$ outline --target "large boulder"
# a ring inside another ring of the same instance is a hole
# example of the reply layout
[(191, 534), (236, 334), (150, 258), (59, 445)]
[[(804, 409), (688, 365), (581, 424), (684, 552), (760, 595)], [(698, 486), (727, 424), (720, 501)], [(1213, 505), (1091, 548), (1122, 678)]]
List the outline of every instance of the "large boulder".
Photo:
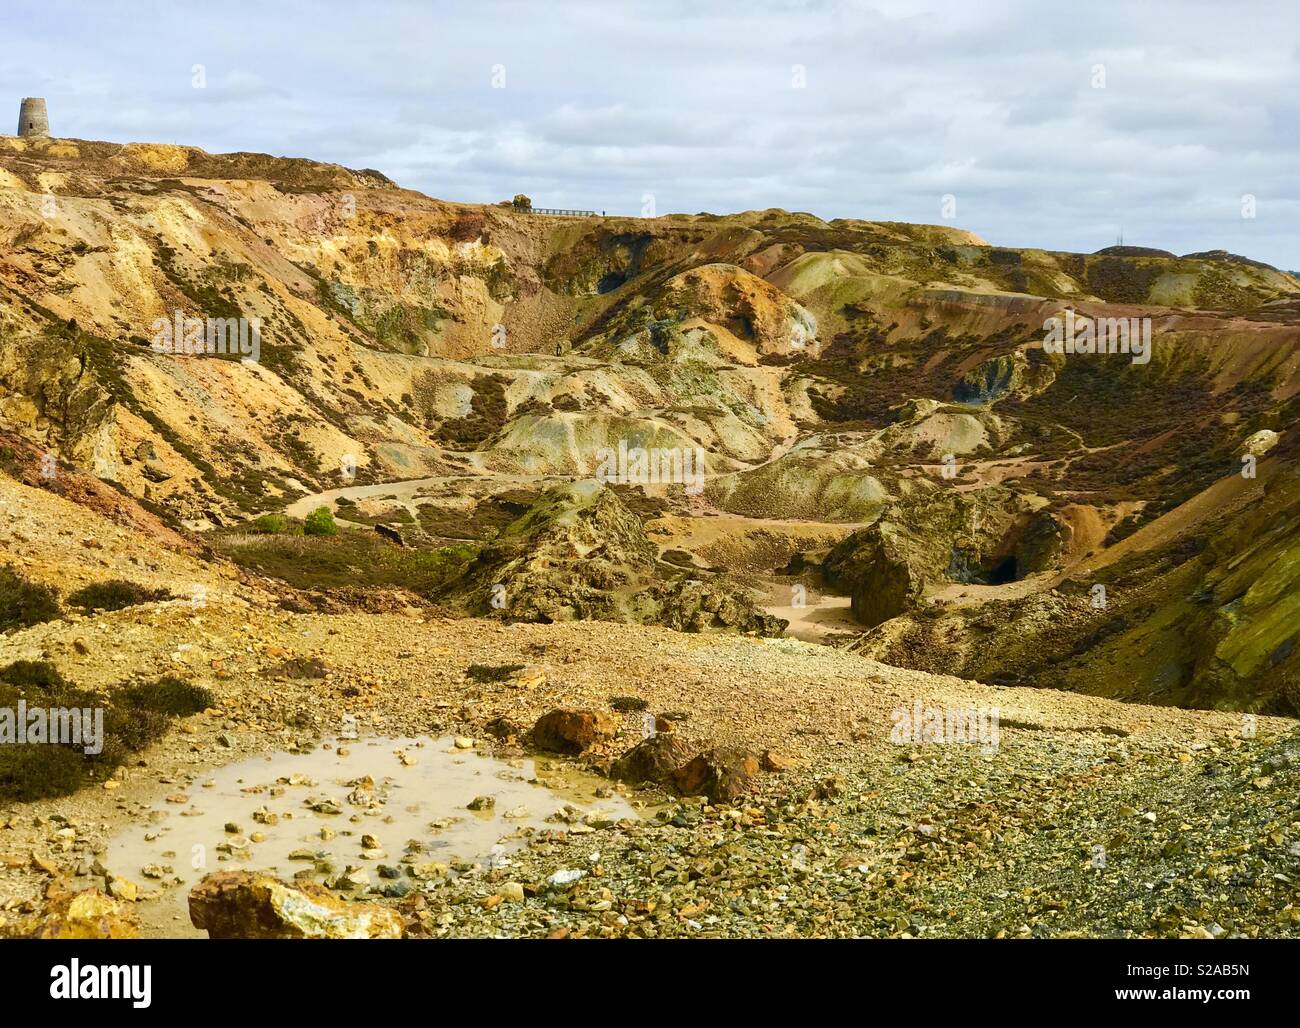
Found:
[(690, 760), (690, 750), (686, 744), (675, 732), (661, 732), (650, 737), (629, 750), (613, 763), (610, 773), (611, 778), (632, 784), (651, 783), (659, 785), (669, 785), (673, 783), (677, 771)]
[(642, 523), (621, 501), (613, 491), (592, 480), (551, 488), (482, 550), (452, 590), (475, 614), (500, 614), (519, 621), (553, 623), (580, 620), (629, 620), (621, 610), (620, 593), (655, 572), (656, 550), (646, 535)]
[(759, 759), (755, 754), (739, 748), (719, 747), (700, 754), (676, 772), (674, 779), (678, 791), (687, 796), (705, 796), (713, 803), (731, 803), (753, 790), (759, 773)]
[(532, 744), (539, 749), (572, 755), (580, 754), (594, 745), (613, 738), (617, 729), (617, 722), (613, 716), (604, 712), (580, 709), (555, 709), (541, 716), (535, 724), (531, 734)]
[(942, 569), (932, 558), (925, 540), (905, 526), (891, 520), (882, 520), (851, 536), (831, 551), (826, 564), (827, 578), (835, 585), (848, 591), (854, 616), (862, 624), (871, 627), (904, 613), (918, 605), (927, 582), (941, 577)]
[(375, 904), (349, 902), (339, 899), (322, 886), (312, 883), (290, 885), (264, 873), (233, 871), (210, 874), (192, 889), (189, 896), (190, 918), (195, 927), (206, 930), (211, 938), (334, 939), (401, 938), (406, 924), (402, 917), (390, 908)]

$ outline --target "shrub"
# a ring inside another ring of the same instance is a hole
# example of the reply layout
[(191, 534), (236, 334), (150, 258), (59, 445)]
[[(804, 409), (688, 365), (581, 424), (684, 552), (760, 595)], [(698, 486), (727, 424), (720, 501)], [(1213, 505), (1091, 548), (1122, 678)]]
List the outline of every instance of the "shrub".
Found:
[[(0, 743), (0, 799), (30, 801), (70, 794), (83, 785), (87, 774), (101, 756), (86, 754), (81, 747), (43, 743), (26, 745)], [(52, 664), (41, 661), (16, 661), (0, 669), (0, 707), (14, 710), (21, 699), (30, 707), (94, 708), (103, 705), (99, 697), (69, 684)], [(107, 737), (108, 721), (106, 716), (104, 728)]]
[(0, 567), (0, 631), (7, 631), (56, 619), (61, 613), (56, 592), (49, 587), (29, 582), (23, 578), (11, 567)]
[(508, 679), (511, 674), (522, 669), (524, 665), (518, 664), (496, 665), (472, 664), (466, 670), (465, 674), (473, 681), (480, 683), (500, 682)]
[(54, 745), (0, 745), (0, 797), (23, 802), (68, 795), (78, 790), (83, 784), (89, 765), (89, 758), (74, 748)]
[(29, 687), (43, 693), (58, 693), (69, 685), (54, 665), (44, 661), (18, 660), (0, 669), (0, 682), (20, 688)]
[(0, 744), (0, 799), (26, 801), (69, 795), (83, 786), (94, 769), (112, 769), (165, 735), (174, 717), (196, 713), (216, 704), (216, 697), (207, 689), (170, 676), (154, 682), (129, 686), (115, 691), (109, 700), (69, 683), (52, 664), (39, 661), (17, 661), (0, 669), (0, 707), (15, 708), (19, 700), (26, 700), (29, 707), (103, 709), (103, 730), (100, 753), (84, 753), (84, 744)]
[(106, 709), (104, 724), (105, 743), (103, 752), (98, 755), (101, 761), (112, 766), (123, 762), (127, 754), (142, 750), (164, 737), (171, 719), (164, 713), (151, 709), (114, 704)]
[(164, 676), (155, 682), (130, 686), (114, 694), (114, 702), (134, 709), (151, 711), (170, 716), (183, 717), (198, 713), (217, 705), (215, 694), (209, 689), (172, 676)]
[(335, 521), (334, 516), (330, 508), (322, 506), (311, 512), (305, 520), (304, 525), (304, 530), (307, 535), (335, 535), (338, 531), (338, 527)]
[(115, 611), (131, 606), (174, 598), (167, 588), (151, 588), (125, 580), (109, 580), (92, 584), (70, 595), (67, 601), (72, 605), (88, 610)]
[(273, 513), (260, 516), (252, 523), (252, 531), (261, 534), (279, 534), (288, 530), (290, 523), (288, 518), (284, 514)]
[(216, 696), (208, 689), (171, 676), (165, 676), (152, 683), (141, 683), (114, 691), (112, 705), (106, 718), (105, 730), (106, 742), (104, 757), (119, 764), (128, 753), (141, 750), (164, 736), (173, 718), (191, 715), (216, 705)]

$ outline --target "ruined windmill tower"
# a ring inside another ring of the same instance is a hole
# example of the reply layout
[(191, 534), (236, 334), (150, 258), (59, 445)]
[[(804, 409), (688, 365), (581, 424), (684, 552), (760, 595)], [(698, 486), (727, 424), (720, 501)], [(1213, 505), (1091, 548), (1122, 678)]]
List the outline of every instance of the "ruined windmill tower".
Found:
[(17, 134), (21, 137), (38, 136), (49, 136), (49, 128), (46, 102), (43, 98), (29, 97), (21, 101), (19, 121)]

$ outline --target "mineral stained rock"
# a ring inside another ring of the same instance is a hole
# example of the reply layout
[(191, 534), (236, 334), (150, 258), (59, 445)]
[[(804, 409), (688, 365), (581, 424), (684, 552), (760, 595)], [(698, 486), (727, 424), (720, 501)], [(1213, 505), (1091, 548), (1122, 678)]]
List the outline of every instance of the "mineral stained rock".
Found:
[(189, 898), (190, 918), (195, 927), (206, 930), (211, 938), (334, 939), (399, 938), (404, 934), (404, 921), (394, 910), (374, 904), (346, 902), (337, 898), (323, 887), (310, 883), (289, 885), (269, 875), (252, 872), (233, 871), (210, 874), (192, 889)]

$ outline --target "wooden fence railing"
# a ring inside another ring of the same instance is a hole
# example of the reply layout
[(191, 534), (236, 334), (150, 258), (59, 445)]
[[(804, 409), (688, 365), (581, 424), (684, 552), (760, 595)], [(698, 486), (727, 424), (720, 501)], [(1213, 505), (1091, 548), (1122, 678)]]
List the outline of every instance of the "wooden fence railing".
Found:
[(581, 210), (538, 208), (534, 207), (526, 211), (526, 213), (555, 216), (582, 217), (592, 217), (599, 216), (597, 212), (589, 210)]

